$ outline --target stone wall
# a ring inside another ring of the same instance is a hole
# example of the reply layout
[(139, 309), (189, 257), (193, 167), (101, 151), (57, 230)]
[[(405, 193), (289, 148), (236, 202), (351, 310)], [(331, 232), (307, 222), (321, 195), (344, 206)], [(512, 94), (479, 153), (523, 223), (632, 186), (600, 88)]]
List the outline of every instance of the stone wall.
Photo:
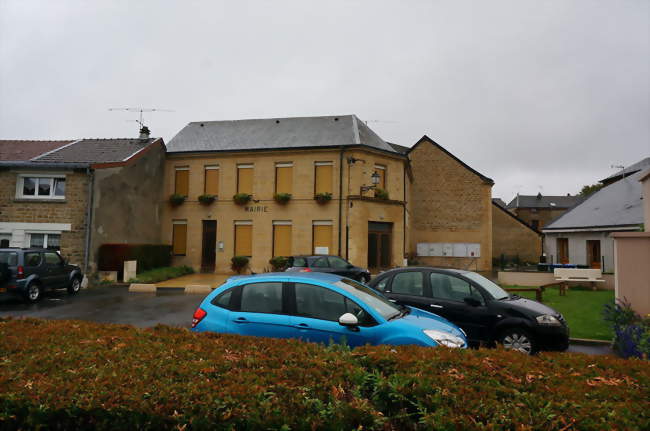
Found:
[(532, 220), (536, 219), (539, 221), (538, 230), (541, 230), (545, 226), (555, 219), (568, 211), (568, 209), (556, 209), (544, 208), (538, 209), (524, 208), (514, 209), (515, 215), (528, 224), (532, 226)]
[(506, 210), (493, 203), (492, 210), (492, 223), (493, 255), (495, 260), (499, 259), (502, 254), (507, 258), (518, 257), (521, 262), (538, 262), (542, 251), (542, 236), (524, 223), (518, 220)]

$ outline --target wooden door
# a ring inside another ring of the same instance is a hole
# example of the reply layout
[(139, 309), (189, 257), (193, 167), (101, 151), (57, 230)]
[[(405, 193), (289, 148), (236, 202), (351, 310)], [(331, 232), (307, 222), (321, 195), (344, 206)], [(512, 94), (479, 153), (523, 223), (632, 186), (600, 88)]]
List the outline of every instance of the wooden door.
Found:
[(216, 260), (216, 232), (217, 222), (214, 220), (203, 220), (202, 250), (201, 272), (214, 272)]
[(390, 268), (392, 259), (391, 253), (392, 243), (392, 223), (369, 222), (368, 235), (368, 268), (375, 270)]
[(557, 262), (563, 264), (569, 264), (569, 257), (568, 238), (557, 238)]
[(601, 253), (600, 240), (586, 240), (587, 254), (587, 264), (590, 268), (601, 269)]

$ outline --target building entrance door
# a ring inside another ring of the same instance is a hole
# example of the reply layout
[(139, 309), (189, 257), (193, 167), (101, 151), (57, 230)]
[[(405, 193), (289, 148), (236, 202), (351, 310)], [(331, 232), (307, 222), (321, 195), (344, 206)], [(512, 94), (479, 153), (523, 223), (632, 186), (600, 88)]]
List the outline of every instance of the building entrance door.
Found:
[(568, 238), (557, 238), (557, 262), (563, 264), (569, 264), (569, 257)]
[(587, 254), (587, 264), (592, 268), (601, 269), (601, 259), (600, 240), (586, 240)]
[(214, 272), (216, 260), (216, 234), (217, 222), (214, 220), (203, 220), (202, 249), (201, 272)]
[(392, 223), (368, 222), (368, 268), (371, 270), (376, 270), (389, 268), (391, 264), (392, 227)]

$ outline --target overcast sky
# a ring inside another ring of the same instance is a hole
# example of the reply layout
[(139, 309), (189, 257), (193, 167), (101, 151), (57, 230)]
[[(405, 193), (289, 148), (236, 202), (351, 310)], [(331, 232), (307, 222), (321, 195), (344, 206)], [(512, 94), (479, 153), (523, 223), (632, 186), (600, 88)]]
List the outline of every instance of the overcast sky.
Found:
[(616, 171), (610, 165), (628, 165), (650, 155), (650, 4), (649, 0), (611, 1), (324, 1), (58, 1), (0, 0), (0, 139), (56, 139), (90, 137), (128, 137), (138, 135), (137, 114), (107, 111), (109, 107), (139, 106), (174, 110), (146, 115), (145, 121), (154, 134), (168, 141), (189, 121), (319, 115), (356, 114), (386, 140), (411, 147), (424, 133), (484, 175), (496, 180), (492, 195), (508, 201), (516, 194), (572, 194)]

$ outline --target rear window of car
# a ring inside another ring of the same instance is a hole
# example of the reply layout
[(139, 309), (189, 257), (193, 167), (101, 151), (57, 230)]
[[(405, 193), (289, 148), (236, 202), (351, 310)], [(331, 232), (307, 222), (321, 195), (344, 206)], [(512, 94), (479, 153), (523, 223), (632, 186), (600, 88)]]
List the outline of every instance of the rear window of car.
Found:
[(307, 266), (306, 259), (303, 257), (294, 257), (293, 260), (293, 262), (291, 266), (296, 267), (305, 267)]
[(17, 253), (15, 252), (0, 252), (0, 264), (6, 264), (9, 266), (16, 266), (17, 264)]

